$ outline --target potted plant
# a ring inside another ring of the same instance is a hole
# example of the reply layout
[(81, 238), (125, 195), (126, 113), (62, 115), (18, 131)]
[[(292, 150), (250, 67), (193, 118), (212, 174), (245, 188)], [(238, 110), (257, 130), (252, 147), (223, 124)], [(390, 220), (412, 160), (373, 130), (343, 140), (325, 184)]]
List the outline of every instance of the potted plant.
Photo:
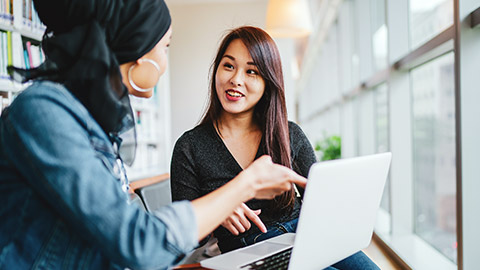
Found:
[(315, 150), (317, 154), (319, 160), (323, 161), (337, 159), (341, 158), (341, 137), (336, 135), (332, 135), (334, 136), (329, 136), (324, 138), (323, 140), (319, 141), (315, 144)]

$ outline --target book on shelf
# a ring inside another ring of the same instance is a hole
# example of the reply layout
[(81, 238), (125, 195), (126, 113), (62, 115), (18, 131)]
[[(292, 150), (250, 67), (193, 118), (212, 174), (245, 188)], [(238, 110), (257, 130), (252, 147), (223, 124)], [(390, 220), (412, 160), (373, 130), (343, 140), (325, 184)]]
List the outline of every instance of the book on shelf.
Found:
[(12, 0), (0, 0), (0, 22), (4, 24), (9, 25), (11, 24), (13, 19), (12, 8)]
[(7, 69), (11, 57), (9, 57), (9, 52), (11, 52), (11, 46), (10, 46), (8, 41), (12, 39), (8, 39), (8, 33), (4, 31), (0, 31), (0, 48), (1, 52), (0, 57), (0, 80), (7, 80), (11, 77), (8, 76)]
[(42, 55), (40, 46), (34, 45), (30, 41), (26, 41), (24, 44), (24, 53), (25, 57), (24, 61), (25, 61), (26, 68), (33, 68), (38, 67), (41, 63), (42, 62), (41, 57)]
[(33, 68), (39, 66), (42, 62), (44, 58), (43, 52), (39, 43), (35, 44), (35, 41), (24, 37), (18, 32), (0, 31), (0, 47), (1, 51), (0, 56), (0, 80), (10, 80), (7, 70), (7, 66), (12, 65), (21, 68)]
[(29, 56), (27, 50), (23, 50), (23, 54), (24, 58), (23, 56), (24, 62), (24, 68), (29, 69), (30, 69), (30, 65)]
[(8, 79), (6, 67), (7, 67), (7, 45), (3, 38), (6, 33), (2, 31), (0, 31), (0, 53), (1, 51), (0, 60), (0, 79)]
[(10, 33), (11, 38), (11, 42), (9, 42), (9, 45), (11, 45), (11, 49), (9, 52), (9, 59), (11, 58), (12, 60), (11, 62), (9, 61), (9, 65), (14, 65), (12, 66), (24, 68), (26, 67), (24, 57), (24, 52), (21, 35), (17, 32), (7, 32)]
[(1, 32), (2, 34), (2, 54), (4, 61), (3, 59), (4, 67), (4, 71), (7, 76), (8, 76), (8, 74), (6, 68), (8, 64), (8, 44), (7, 33), (5, 32)]
[(12, 65), (12, 34), (9, 30), (7, 33), (7, 65)]
[(22, 18), (23, 22), (22, 22), (24, 27), (28, 29), (31, 28), (32, 24), (31, 17), (31, 12), (30, 10), (31, 6), (28, 0), (23, 0), (23, 16)]
[(25, 34), (29, 35), (30, 34), (36, 39), (40, 39), (40, 35), (45, 31), (46, 27), (42, 24), (36, 11), (32, 0), (0, 0), (0, 25), (5, 25), (4, 30), (12, 30), (13, 25), (13, 29), (21, 31)]
[(25, 45), (27, 54), (28, 64), (29, 64), (28, 66), (33, 68), (34, 67), (32, 57), (31, 47), (31, 43), (30, 41), (26, 41)]
[(32, 43), (31, 48), (31, 57), (32, 61), (31, 63), (32, 67), (37, 67), (42, 63), (41, 56), (41, 51), (40, 46), (34, 45)]
[(22, 29), (23, 24), (22, 20), (23, 16), (23, 1), (21, 0), (13, 0), (12, 6), (13, 10), (12, 12), (13, 16), (13, 20), (12, 22), (15, 28), (16, 27), (18, 29)]
[(16, 29), (20, 29), (28, 31), (39, 34), (43, 33), (46, 27), (42, 24), (34, 7), (33, 0), (0, 0), (1, 1), (9, 1), (10, 5), (9, 13), (12, 15), (12, 19), (10, 19), (10, 24), (13, 23), (13, 25)]

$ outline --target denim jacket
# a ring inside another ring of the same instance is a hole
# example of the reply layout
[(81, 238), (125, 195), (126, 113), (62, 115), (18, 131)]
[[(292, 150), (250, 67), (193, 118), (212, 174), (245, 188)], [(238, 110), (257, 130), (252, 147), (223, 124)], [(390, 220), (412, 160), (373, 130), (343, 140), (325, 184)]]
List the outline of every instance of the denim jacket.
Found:
[(122, 190), (113, 146), (107, 136), (81, 103), (63, 85), (47, 81), (34, 83), (19, 95), (11, 105), (1, 114), (0, 126), (0, 269), (114, 269), (127, 267), (134, 269), (163, 269), (175, 263), (198, 244), (197, 225), (192, 206), (186, 201), (175, 203), (154, 214), (145, 213), (136, 206), (127, 203), (127, 195)]

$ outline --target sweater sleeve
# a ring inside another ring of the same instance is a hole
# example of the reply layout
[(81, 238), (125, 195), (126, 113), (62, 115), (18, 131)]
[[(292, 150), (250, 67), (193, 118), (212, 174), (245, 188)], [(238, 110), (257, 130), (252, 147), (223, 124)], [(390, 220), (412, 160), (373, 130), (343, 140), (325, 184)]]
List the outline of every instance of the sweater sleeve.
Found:
[(171, 163), (171, 187), (172, 199), (173, 201), (186, 200), (193, 200), (201, 196), (198, 180), (198, 177), (195, 168), (193, 153), (194, 152), (192, 148), (193, 143), (186, 132), (176, 142), (173, 153)]
[[(293, 122), (289, 122), (290, 133), (291, 139), (290, 137), (292, 152), (292, 169), (302, 176), (307, 177), (311, 166), (317, 161), (314, 152), (313, 148), (309, 141), (307, 137), (299, 126)], [(298, 188), (300, 193), (303, 198), (304, 189), (299, 187)]]

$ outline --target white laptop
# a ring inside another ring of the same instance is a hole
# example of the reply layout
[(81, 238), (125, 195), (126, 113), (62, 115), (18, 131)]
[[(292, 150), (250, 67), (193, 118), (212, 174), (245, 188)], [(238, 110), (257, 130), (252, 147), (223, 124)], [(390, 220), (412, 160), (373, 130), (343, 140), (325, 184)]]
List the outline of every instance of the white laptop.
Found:
[(391, 158), (391, 152), (373, 155), (316, 163), (310, 169), (297, 229), (296, 234), (290, 233), (284, 234), (244, 248), (239, 249), (211, 258), (201, 261), (201, 267), (223, 270), (236, 269), (270, 269), (266, 266), (271, 264), (271, 257), (290, 256), (283, 266), (275, 266), (271, 269), (285, 269), (298, 270), (323, 269), (355, 253), (368, 246), (371, 240), (377, 212), (379, 207), (389, 169)]

